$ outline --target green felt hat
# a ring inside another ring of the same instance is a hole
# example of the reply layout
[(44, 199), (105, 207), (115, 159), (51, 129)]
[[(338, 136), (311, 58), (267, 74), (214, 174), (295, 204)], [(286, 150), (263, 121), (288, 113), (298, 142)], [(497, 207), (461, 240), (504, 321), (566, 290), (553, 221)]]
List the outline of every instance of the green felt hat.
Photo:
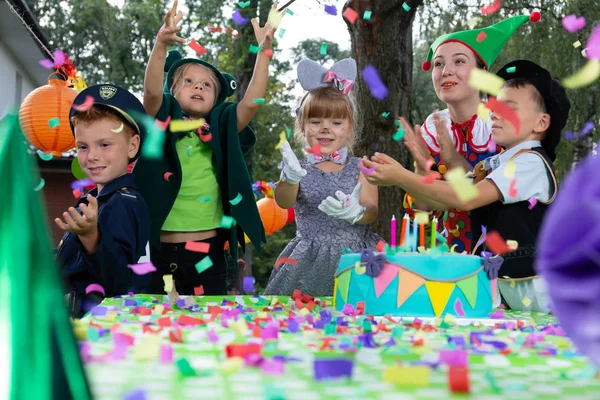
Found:
[(528, 16), (524, 15), (511, 17), (488, 27), (451, 33), (440, 36), (431, 46), (428, 53), (427, 60), (423, 62), (422, 67), (423, 71), (428, 71), (431, 67), (431, 63), (435, 52), (440, 45), (449, 42), (457, 42), (463, 44), (473, 51), (477, 58), (483, 63), (486, 70), (489, 70), (490, 66), (497, 57), (510, 37), (512, 36), (519, 27), (528, 21), (537, 22), (541, 19), (541, 14), (537, 11)]
[(217, 100), (215, 105), (224, 102), (226, 98), (234, 94), (237, 87), (237, 83), (232, 75), (220, 71), (216, 67), (209, 63), (200, 59), (194, 58), (183, 58), (183, 55), (177, 50), (170, 50), (165, 64), (164, 70), (167, 74), (166, 80), (165, 80), (164, 93), (170, 93), (170, 90), (173, 84), (173, 77), (177, 68), (188, 63), (196, 63), (205, 66), (214, 72), (221, 86), (220, 91), (217, 96)]

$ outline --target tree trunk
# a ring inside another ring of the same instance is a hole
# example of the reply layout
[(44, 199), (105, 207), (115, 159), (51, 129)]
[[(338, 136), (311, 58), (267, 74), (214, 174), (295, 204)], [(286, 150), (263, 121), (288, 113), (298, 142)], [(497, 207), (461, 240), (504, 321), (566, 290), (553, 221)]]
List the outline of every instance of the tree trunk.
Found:
[[(402, 0), (377, 1), (373, 0), (349, 0), (344, 7), (344, 12), (349, 6), (358, 13), (359, 17), (354, 24), (347, 23), (351, 39), (351, 51), (357, 63), (359, 74), (353, 90), (356, 100), (358, 125), (353, 153), (358, 156), (371, 155), (375, 152), (384, 152), (408, 167), (413, 161), (402, 144), (393, 140), (393, 136), (397, 129), (394, 121), (401, 116), (410, 117), (413, 55), (412, 44), (412, 25), (416, 8), (421, 4), (422, 0), (406, 1), (411, 8), (408, 13), (401, 5), (406, 2)], [(379, 216), (373, 225), (375, 231), (385, 238), (389, 238), (389, 222), (393, 214), (400, 220), (403, 214), (402, 201), (404, 193), (399, 187), (381, 187), (379, 191)], [(360, 76), (362, 70), (368, 65), (373, 65), (389, 90), (389, 95), (382, 102), (372, 96), (366, 83)], [(362, 18), (366, 10), (370, 10), (372, 14), (369, 22)], [(385, 111), (390, 113), (386, 119), (382, 115)]]

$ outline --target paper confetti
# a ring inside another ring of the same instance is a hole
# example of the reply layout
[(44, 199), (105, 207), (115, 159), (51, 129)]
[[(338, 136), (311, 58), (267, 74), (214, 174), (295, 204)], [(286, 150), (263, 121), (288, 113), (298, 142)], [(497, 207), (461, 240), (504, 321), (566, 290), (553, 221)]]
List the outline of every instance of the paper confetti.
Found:
[(486, 234), (486, 244), (489, 250), (494, 254), (501, 255), (512, 251), (510, 248), (500, 234), (496, 231), (491, 231)]
[(562, 24), (564, 28), (567, 32), (572, 33), (576, 32), (584, 28), (586, 24), (585, 17), (581, 16), (580, 18), (573, 14), (566, 16), (562, 19)]
[(513, 161), (509, 161), (505, 164), (504, 173), (504, 177), (509, 178), (509, 179), (514, 177), (516, 172), (517, 164), (517, 163)]
[(517, 136), (520, 132), (520, 121), (515, 111), (510, 107), (504, 103), (497, 100), (493, 97), (489, 97), (485, 107), (493, 112), (510, 123), (513, 127)]
[(123, 122), (121, 122), (119, 127), (115, 129), (111, 129), (112, 132), (118, 133), (122, 132), (122, 131), (124, 127), (124, 126)]
[(229, 201), (231, 205), (236, 205), (240, 203), (242, 199), (242, 195), (238, 192), (237, 196)]
[(265, 103), (265, 99), (263, 98), (255, 98), (254, 97), (253, 102), (257, 104), (261, 104), (261, 105)]
[(372, 11), (370, 10), (365, 10), (363, 15), (363, 19), (367, 21), (369, 21), (371, 19)]
[(268, 58), (272, 58), (273, 54), (273, 50), (272, 49), (268, 49), (264, 51), (264, 56)]
[(169, 128), (171, 132), (185, 132), (194, 131), (200, 128), (205, 124), (205, 120), (201, 118), (194, 120), (172, 120), (169, 124)]
[(281, 28), (279, 31), (279, 38), (283, 38), (284, 35), (286, 31), (286, 29)]
[(411, 8), (405, 1), (402, 5), (403, 9), (407, 12), (408, 12), (412, 9)]
[(595, 126), (593, 122), (586, 122), (583, 129), (579, 132), (574, 132), (574, 133), (569, 131), (565, 132), (565, 137), (568, 141), (569, 140), (577, 139), (584, 136), (588, 134), (593, 130)]
[(445, 174), (445, 178), (452, 187), (459, 200), (462, 202), (467, 202), (474, 199), (478, 196), (479, 192), (475, 185), (473, 185), (471, 181), (466, 178), (464, 170), (460, 167), (452, 169)]
[(597, 61), (600, 60), (600, 25), (596, 25), (592, 31), (592, 32), (586, 43), (585, 49), (586, 55), (585, 55), (588, 59)]
[(358, 169), (364, 173), (362, 174), (369, 175), (370, 175), (374, 173), (376, 167), (374, 166), (370, 168), (366, 168), (360, 161), (358, 164)]
[(475, 18), (470, 18), (467, 22), (468, 27), (471, 29), (472, 29), (478, 25), (483, 19), (480, 17), (473, 17)]
[(105, 295), (105, 291), (103, 287), (101, 285), (94, 283), (89, 285), (88, 285), (85, 290), (85, 293), (88, 294), (92, 292), (98, 292), (103, 294), (101, 295)]
[(235, 225), (236, 222), (234, 218), (230, 216), (223, 216), (220, 225), (220, 227), (227, 228), (227, 229), (231, 228), (232, 225)]
[(368, 64), (362, 71), (362, 77), (365, 81), (369, 88), (372, 95), (377, 99), (381, 101), (385, 99), (388, 96), (389, 92), (388, 88), (385, 86), (378, 73), (374, 66)]
[(254, 293), (255, 291), (254, 285), (255, 283), (255, 278), (252, 276), (247, 276), (243, 277), (243, 291), (247, 293)]
[(94, 99), (91, 95), (87, 95), (83, 103), (82, 103), (78, 105), (73, 104), (72, 107), (75, 110), (81, 112), (89, 110), (92, 107), (94, 103)]
[(154, 266), (152, 262), (144, 262), (146, 263), (132, 264), (128, 264), (128, 267), (131, 268), (136, 275), (144, 275), (157, 270), (155, 266)]
[(286, 136), (284, 132), (283, 131), (280, 135), (280, 139), (278, 143), (276, 144), (275, 149), (279, 149), (286, 141)]
[(173, 276), (171, 275), (163, 275), (164, 288), (165, 292), (167, 292), (168, 293), (173, 291)]
[(250, 44), (249, 48), (249, 52), (255, 54), (256, 54), (260, 51), (261, 47), (262, 46), (258, 46), (251, 44)]
[(197, 54), (197, 55), (201, 56), (205, 54), (206, 54), (207, 51), (203, 46), (196, 42), (196, 40), (191, 40), (188, 44), (188, 46), (194, 50)]
[(238, 6), (241, 8), (245, 8), (249, 6), (251, 3), (251, 1), (249, 0), (245, 2), (238, 2)]
[(328, 14), (333, 16), (337, 16), (337, 9), (335, 5), (325, 5), (324, 7), (324, 11)]
[(493, 0), (495, 1), (491, 4), (487, 6), (482, 6), (480, 9), (482, 15), (485, 16), (490, 15), (498, 11), (501, 7), (502, 6), (500, 0)]
[(576, 41), (571, 45), (575, 48), (579, 48), (582, 44), (581, 41), (577, 40), (578, 41)]
[(208, 269), (213, 266), (213, 262), (209, 256), (206, 256), (195, 265), (196, 271), (197, 269), (198, 274), (200, 274)]
[(327, 55), (327, 53), (328, 43), (322, 43), (321, 46), (320, 51), (320, 55)]
[(200, 134), (199, 135), (200, 139), (205, 143), (210, 141), (211, 139), (212, 141), (212, 134), (210, 133), (202, 133)]
[[(276, 8), (271, 8), (268, 17), (268, 23), (270, 23), (270, 25), (276, 29), (279, 27), (282, 21), (283, 17), (284, 14), (280, 13)], [(286, 11), (288, 10), (287, 8)]]
[(512, 198), (516, 198), (518, 193), (517, 194), (516, 186), (516, 179), (512, 179), (509, 186), (509, 197)]
[(123, 400), (145, 400), (147, 399), (146, 392), (142, 389), (136, 389), (132, 391), (127, 393), (126, 393), (122, 399)]
[(232, 17), (231, 17), (235, 24), (239, 25), (243, 25), (247, 24), (250, 20), (249, 18), (244, 18), (239, 11), (240, 10), (235, 10), (232, 15)]
[(181, 376), (183, 377), (187, 377), (196, 376), (196, 372), (187, 359), (183, 358), (179, 359), (175, 362)]
[(212, 197), (210, 196), (207, 196), (203, 197), (199, 197), (197, 200), (202, 203), (203, 203), (211, 201)]
[(275, 267), (277, 269), (283, 264), (288, 263), (286, 264), (297, 265), (297, 261), (294, 259), (287, 257), (281, 257), (276, 260)]
[(53, 159), (53, 154), (52, 152), (46, 153), (43, 151), (38, 149), (36, 153), (37, 153), (39, 158), (44, 161), (49, 161)]
[(48, 122), (50, 129), (53, 129), (60, 126), (60, 120), (58, 117), (55, 117), (50, 119), (49, 118)]
[(45, 180), (44, 178), (40, 178), (40, 182), (38, 184), (33, 190), (37, 192), (43, 189), (45, 185)]
[(204, 295), (204, 290), (203, 285), (201, 285), (197, 287), (194, 287), (194, 295), (196, 296), (200, 296)]
[[(583, 68), (571, 76), (562, 80), (562, 84), (565, 88), (570, 89), (575, 89), (585, 87), (590, 85), (600, 77), (600, 60), (592, 59), (586, 63)], [(589, 52), (585, 52), (587, 53), (589, 59)]]
[(163, 176), (165, 181), (169, 182), (167, 181), (169, 181), (169, 177), (174, 174), (171, 172), (165, 172), (164, 176)]
[(356, 21), (358, 17), (358, 13), (354, 10), (348, 6), (342, 15), (350, 24), (354, 24)]
[(185, 249), (189, 251), (203, 253), (207, 254), (208, 252), (209, 254), (210, 247), (210, 243), (203, 242), (187, 241), (185, 245)]
[(530, 197), (532, 198), (529, 198), (528, 203), (529, 201), (529, 207), (528, 205), (529, 210), (533, 209), (537, 203), (537, 201), (534, 197)]
[(457, 298), (454, 304), (454, 310), (457, 316), (462, 317), (466, 316), (463, 308), (462, 302)]
[(52, 55), (53, 59), (52, 60), (46, 59), (40, 61), (39, 64), (43, 67), (49, 69), (54, 69), (59, 68), (66, 62), (67, 58), (63, 51), (61, 50), (55, 50)]
[(509, 73), (515, 73), (516, 71), (516, 66), (512, 66), (507, 68), (506, 67), (506, 72)]
[(490, 117), (490, 110), (487, 108), (486, 107), (484, 103), (479, 103), (478, 106), (477, 113), (479, 117), (485, 121), (488, 121)]
[(389, 367), (384, 367), (383, 372), (383, 382), (393, 383), (398, 386), (414, 386), (425, 387), (429, 385), (430, 370), (429, 367), (423, 366), (406, 367), (400, 366), (393, 366)]
[(476, 89), (494, 96), (498, 96), (504, 84), (504, 80), (500, 77), (496, 75), (478, 68), (473, 68), (471, 71), (468, 82), (469, 86)]

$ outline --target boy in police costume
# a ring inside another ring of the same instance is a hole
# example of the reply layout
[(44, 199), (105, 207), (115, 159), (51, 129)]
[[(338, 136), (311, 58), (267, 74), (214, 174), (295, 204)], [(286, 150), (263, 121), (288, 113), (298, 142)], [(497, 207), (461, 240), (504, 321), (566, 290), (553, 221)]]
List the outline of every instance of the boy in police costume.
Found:
[[(105, 84), (90, 87), (80, 93), (74, 101), (69, 118), (78, 151), (78, 160), (87, 177), (98, 186), (82, 197), (59, 218), (54, 221), (65, 232), (57, 251), (57, 257), (61, 264), (68, 287), (67, 302), (73, 317), (80, 317), (92, 307), (100, 303), (103, 298), (141, 291), (149, 282), (149, 275), (137, 275), (127, 265), (149, 261), (148, 246), (150, 231), (150, 215), (145, 201), (135, 189), (133, 175), (127, 173), (129, 164), (137, 158), (142, 140), (145, 135), (144, 127), (137, 118), (146, 114), (143, 107), (136, 97), (121, 87)], [(93, 105), (85, 110), (82, 106), (89, 95), (94, 99)], [(95, 286), (88, 288), (92, 284), (100, 285), (102, 289)]]
[[(562, 86), (552, 78), (548, 71), (531, 61), (517, 60), (506, 65), (496, 74), (506, 81), (497, 99), (513, 110), (520, 122), (518, 132), (506, 118), (496, 113), (492, 114), (492, 138), (506, 150), (502, 153), (488, 158), (476, 165), (472, 175), (479, 195), (470, 200), (461, 200), (448, 182), (436, 181), (430, 184), (423, 183), (419, 176), (403, 168), (398, 162), (383, 154), (376, 154), (371, 160), (363, 159), (363, 166), (375, 169), (366, 179), (379, 185), (398, 185), (420, 200), (437, 209), (456, 208), (472, 212), (472, 233), (471, 242), (474, 249), (482, 234), (482, 226), (486, 227), (488, 232), (496, 231), (506, 240), (515, 240), (519, 245), (517, 250), (503, 254), (504, 263), (493, 263), (496, 267), (493, 274), (497, 275), (499, 291), (505, 304), (511, 309), (550, 312), (544, 281), (534, 271), (535, 244), (546, 209), (555, 199), (558, 187), (553, 166), (556, 155), (555, 151), (568, 118), (570, 103)], [(442, 130), (446, 127), (439, 120), (435, 127)], [(485, 242), (482, 247), (487, 250)]]

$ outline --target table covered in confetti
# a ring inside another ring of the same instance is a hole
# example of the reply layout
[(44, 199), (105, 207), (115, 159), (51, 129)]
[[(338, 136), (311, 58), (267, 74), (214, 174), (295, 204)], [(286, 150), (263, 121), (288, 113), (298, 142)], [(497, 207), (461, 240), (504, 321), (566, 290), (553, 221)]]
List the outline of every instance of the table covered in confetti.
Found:
[(600, 399), (600, 380), (595, 369), (575, 348), (552, 316), (526, 312), (497, 312), (493, 315), (502, 319), (467, 323), (450, 315), (431, 320), (383, 318), (361, 315), (355, 310), (333, 311), (330, 299), (321, 299), (305, 304), (299, 299), (253, 296), (189, 297), (170, 304), (166, 296), (138, 295), (107, 299), (74, 325), (91, 388), (97, 399), (348, 399), (439, 399), (453, 397), (466, 397), (486, 399), (530, 399), (535, 398)]

